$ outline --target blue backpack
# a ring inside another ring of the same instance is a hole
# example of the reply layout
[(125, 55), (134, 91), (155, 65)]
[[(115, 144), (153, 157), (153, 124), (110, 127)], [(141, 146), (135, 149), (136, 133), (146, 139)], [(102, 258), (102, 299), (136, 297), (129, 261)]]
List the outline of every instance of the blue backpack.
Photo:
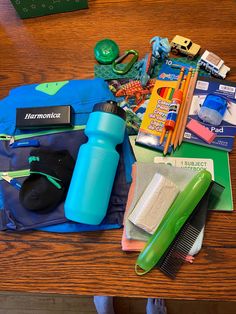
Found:
[[(80, 146), (88, 140), (83, 131), (87, 121), (89, 113), (92, 111), (94, 104), (110, 100), (115, 100), (104, 79), (93, 79), (89, 80), (74, 80), (61, 82), (37, 84), (22, 86), (11, 90), (8, 96), (0, 101), (0, 176), (7, 173), (11, 178), (15, 178), (22, 183), (29, 174), (29, 170), (28, 157), (35, 141), (43, 148), (48, 149), (61, 150), (65, 149), (69, 151), (72, 157), (76, 159)], [(34, 229), (38, 229), (51, 232), (72, 232), (102, 230), (108, 229), (119, 228), (122, 226), (124, 213), (131, 181), (131, 168), (135, 158), (129, 140), (127, 133), (123, 143), (116, 148), (120, 155), (120, 159), (106, 217), (100, 225), (94, 226), (72, 222), (65, 218), (63, 203), (59, 204), (55, 210), (49, 213), (43, 214), (26, 210), (19, 202), (19, 192), (14, 187), (4, 180), (0, 180), (0, 230), (10, 230), (21, 231)], [(16, 113), (16, 108), (64, 105), (70, 104), (73, 108), (75, 128), (69, 129), (31, 130), (23, 130), (15, 129)]]

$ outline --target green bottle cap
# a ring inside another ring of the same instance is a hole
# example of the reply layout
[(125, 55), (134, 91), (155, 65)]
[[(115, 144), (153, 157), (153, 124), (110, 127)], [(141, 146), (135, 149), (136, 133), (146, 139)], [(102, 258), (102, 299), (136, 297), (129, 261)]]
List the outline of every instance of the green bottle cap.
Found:
[(105, 39), (98, 42), (97, 43), (94, 49), (95, 58), (99, 63), (104, 64), (111, 64), (119, 55), (119, 48), (117, 44), (112, 40), (108, 39)]

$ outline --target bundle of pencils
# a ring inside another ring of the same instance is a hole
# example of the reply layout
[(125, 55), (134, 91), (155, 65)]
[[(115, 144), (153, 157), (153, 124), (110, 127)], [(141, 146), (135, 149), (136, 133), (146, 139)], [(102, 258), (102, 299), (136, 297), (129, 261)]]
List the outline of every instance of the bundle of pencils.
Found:
[(199, 69), (199, 65), (197, 64), (195, 71), (192, 71), (190, 80), (188, 86), (188, 90), (187, 88), (186, 94), (183, 105), (183, 112), (181, 116), (180, 117), (180, 121), (181, 123), (179, 128), (180, 128), (178, 136), (175, 143), (174, 149), (176, 149), (177, 145), (181, 145), (182, 142), (184, 137), (184, 133), (187, 121), (193, 96), (194, 91), (198, 76)]
[(198, 66), (195, 71), (190, 67), (188, 72), (185, 77), (184, 74), (185, 68), (181, 66), (180, 74), (179, 74), (175, 89), (166, 119), (162, 132), (160, 139), (160, 144), (162, 144), (164, 140), (166, 133), (168, 132), (163, 152), (164, 156), (168, 153), (169, 145), (172, 145), (174, 150), (181, 144), (184, 136), (184, 132), (187, 121), (188, 116), (195, 86), (198, 74)]

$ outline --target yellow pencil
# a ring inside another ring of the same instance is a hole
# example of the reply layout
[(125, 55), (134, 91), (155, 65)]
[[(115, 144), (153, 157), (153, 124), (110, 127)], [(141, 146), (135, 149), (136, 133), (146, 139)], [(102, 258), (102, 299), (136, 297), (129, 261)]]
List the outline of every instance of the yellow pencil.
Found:
[(184, 134), (184, 133), (188, 116), (190, 108), (193, 95), (196, 83), (198, 76), (199, 66), (197, 65), (195, 72), (192, 73), (192, 77), (189, 84), (189, 88), (186, 96), (185, 105), (182, 122), (180, 133), (178, 141), (178, 143), (180, 146), (183, 140)]
[(190, 80), (192, 75), (192, 68), (190, 68), (187, 75), (183, 91), (183, 98), (177, 118), (176, 125), (173, 134), (172, 138), (171, 143), (173, 146), (174, 150), (175, 150), (178, 144), (179, 137), (181, 129), (183, 117), (184, 109), (186, 102), (185, 102), (188, 89), (189, 89)]
[[(175, 140), (178, 126), (179, 121), (179, 117), (181, 113), (182, 107), (182, 103), (179, 108), (179, 113), (177, 114), (177, 118), (175, 126), (173, 132), (171, 140), (171, 145), (173, 145)], [(185, 75), (181, 83), (181, 87), (180, 89), (183, 93), (186, 85), (186, 77)]]
[(183, 95), (183, 101), (185, 101), (187, 94), (189, 86), (190, 81), (192, 74), (193, 69), (190, 67), (186, 78), (186, 84), (184, 88)]
[(180, 88), (181, 83), (184, 73), (185, 67), (181, 67), (180, 74), (179, 74), (175, 89), (176, 89), (176, 90)]
[(181, 83), (181, 87), (180, 89), (183, 93), (185, 86), (186, 80), (186, 76), (185, 75)]
[(162, 132), (160, 137), (159, 144), (161, 145), (163, 142), (166, 132), (165, 126), (163, 126)]
[(167, 154), (168, 150), (170, 144), (173, 131), (171, 129), (168, 133), (167, 139), (165, 145), (163, 153), (165, 156)]

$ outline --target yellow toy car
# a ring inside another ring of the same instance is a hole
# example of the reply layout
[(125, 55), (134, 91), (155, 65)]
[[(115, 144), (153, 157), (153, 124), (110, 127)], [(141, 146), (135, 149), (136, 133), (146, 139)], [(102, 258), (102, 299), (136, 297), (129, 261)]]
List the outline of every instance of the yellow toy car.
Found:
[(201, 48), (201, 46), (192, 42), (191, 40), (182, 36), (176, 35), (173, 39), (170, 44), (172, 53), (176, 54), (181, 53), (188, 56), (191, 59), (193, 59), (199, 52)]

